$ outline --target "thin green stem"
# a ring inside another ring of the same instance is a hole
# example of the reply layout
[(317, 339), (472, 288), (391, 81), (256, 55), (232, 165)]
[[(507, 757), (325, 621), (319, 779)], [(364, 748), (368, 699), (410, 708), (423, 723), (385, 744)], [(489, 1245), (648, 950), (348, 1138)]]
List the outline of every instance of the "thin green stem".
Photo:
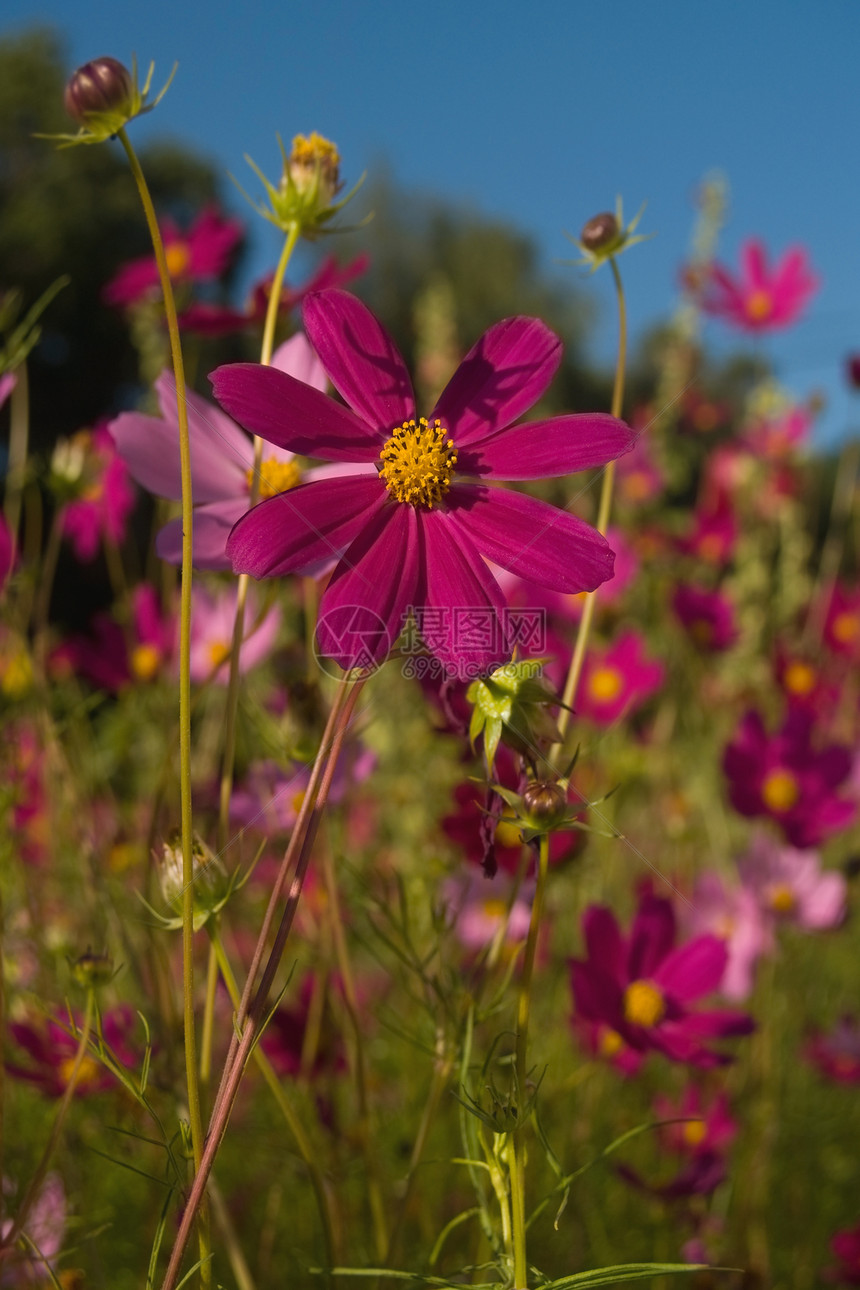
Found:
[[(244, 1071), (260, 1035), (271, 990), (286, 944), (300, 899), (318, 823), (326, 804), (338, 759), (363, 683), (359, 680), (351, 685), (343, 684), (333, 707), (304, 798), (269, 904), (234, 1024), (234, 1035), (211, 1116), (202, 1160), (190, 1192), (161, 1289), (174, 1290), (179, 1275), (182, 1259), (198, 1209), (205, 1193), (206, 1182), (225, 1134)], [(285, 907), (258, 989), (253, 992), (259, 966), (282, 888), (294, 860), (295, 866)]]
[[(199, 1170), (203, 1147), (203, 1133), (198, 1080), (194, 1007), (193, 931), (193, 847), (191, 781), (191, 706), (190, 649), (193, 531), (193, 504), (189, 431), (184, 367), (175, 301), (161, 234), (146, 180), (124, 126), (117, 135), (126, 153), (138, 190), (152, 241), (163, 297), (176, 389), (181, 471), (182, 558), (180, 616), (179, 697), (180, 798), (183, 861), (183, 981), (185, 1057), (190, 1126), (195, 1173)], [(203, 1204), (198, 1225), (201, 1258), (200, 1279), (205, 1288), (212, 1284), (212, 1273), (207, 1214)]]
[[(219, 800), (218, 851), (223, 851), (227, 843), (229, 831), (229, 809), (235, 762), (236, 731), (240, 675), (239, 666), (249, 582), (248, 574), (240, 574), (237, 586), (237, 598), (233, 632), (226, 703), (225, 730)], [(288, 265), (299, 236), (300, 226), (294, 223), (289, 228), (271, 286), (263, 334), (260, 363), (270, 366), (274, 345), (274, 339), (282, 286)], [(250, 488), (249, 509), (259, 502), (263, 441), (259, 436), (254, 436), (254, 454)]]
[(4, 515), (16, 547), (26, 469), (29, 433), (29, 387), (27, 366), (25, 360), (15, 369), (16, 383), (12, 391), (10, 405), (10, 435), (4, 505)]
[(549, 834), (540, 836), (537, 881), (518, 992), (515, 1062), (515, 1075), (518, 1123), (511, 1136), (508, 1146), (508, 1158), (510, 1169), (512, 1227), (515, 1290), (527, 1290), (527, 1275), (525, 1207), (525, 1108), (527, 1101), (526, 1087), (528, 1075), (528, 1037), (532, 983), (536, 952), (542, 918), (549, 857)]
[[(272, 1094), (295, 1141), (298, 1151), (310, 1177), (320, 1216), (325, 1244), (327, 1265), (333, 1268), (339, 1261), (330, 1193), (317, 1160), (313, 1145), (305, 1130), (299, 1114), (292, 1104), (271, 1063), (259, 1045), (253, 1049), (254, 1060)], [(240, 992), (220, 934), (220, 929), (215, 920), (211, 920), (207, 926), (218, 967), (235, 1009), (239, 1006)]]
[(95, 1015), (95, 993), (90, 989), (87, 994), (84, 1019), (67, 1086), (59, 1105), (49, 1137), (36, 1170), (31, 1179), (9, 1231), (4, 1238), (4, 1245), (10, 1249), (20, 1237), (27, 1218), (43, 1184), (63, 1127), (81, 1072), (86, 1055)]
[[(594, 615), (596, 591), (587, 593), (569, 670), (562, 697), (562, 705), (557, 722), (560, 739), (550, 751), (549, 761), (557, 770), (560, 765), (571, 712), (574, 705)], [(610, 256), (609, 262), (612, 270), (616, 291), (619, 320), (619, 333), (616, 366), (610, 415), (619, 418), (623, 407), (627, 346), (627, 322), (626, 305), (622, 282), (615, 258)], [(608, 527), (615, 481), (615, 461), (604, 467), (596, 528), (604, 536)]]

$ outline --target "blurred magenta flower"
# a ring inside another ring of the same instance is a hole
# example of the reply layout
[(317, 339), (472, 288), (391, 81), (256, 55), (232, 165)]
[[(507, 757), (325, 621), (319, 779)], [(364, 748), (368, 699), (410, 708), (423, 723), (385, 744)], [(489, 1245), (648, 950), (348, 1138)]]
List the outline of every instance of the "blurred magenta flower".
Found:
[(737, 1132), (737, 1125), (730, 1115), (726, 1093), (720, 1093), (708, 1103), (704, 1103), (699, 1089), (691, 1083), (677, 1103), (660, 1094), (654, 1099), (653, 1110), (660, 1120), (683, 1120), (687, 1122), (665, 1125), (660, 1131), (661, 1140), (666, 1149), (685, 1158), (686, 1162), (678, 1173), (667, 1183), (657, 1184), (645, 1182), (639, 1174), (628, 1166), (622, 1165), (619, 1170), (625, 1180), (642, 1189), (668, 1200), (681, 1199), (695, 1195), (709, 1195), (723, 1182), (727, 1174), (726, 1151)]
[(723, 593), (687, 584), (679, 584), (674, 592), (672, 604), (676, 615), (697, 647), (706, 652), (718, 652), (728, 649), (738, 637), (733, 605)]
[(722, 567), (732, 559), (737, 541), (738, 531), (736, 520), (728, 499), (724, 496), (716, 508), (708, 511), (697, 509), (693, 515), (693, 525), (689, 533), (677, 541), (678, 549), (701, 560), (710, 565)]
[(795, 406), (787, 409), (780, 415), (755, 420), (744, 432), (743, 441), (752, 453), (760, 457), (779, 459), (789, 456), (806, 445), (813, 423), (813, 415), (808, 407)]
[[(231, 567), (224, 550), (231, 528), (248, 509), (254, 458), (253, 441), (218, 407), (189, 390), (187, 397), (192, 460), (192, 489), (195, 506), (193, 526), (193, 564), (199, 570), (223, 570)], [(180, 453), (175, 381), (172, 372), (164, 371), (155, 382), (162, 418), (135, 412), (123, 413), (108, 426), (117, 451), (138, 483), (156, 495), (175, 500), (181, 499)], [(321, 365), (302, 333), (294, 335), (275, 352), (271, 365), (318, 390), (324, 389), (326, 378)], [(303, 476), (292, 452), (276, 446), (265, 452), (261, 467), (261, 497), (272, 497), (296, 485)], [(161, 557), (171, 563), (181, 563), (182, 531), (181, 518), (170, 521), (158, 534), (156, 549)], [(319, 471), (307, 477), (321, 477)]]
[(636, 435), (631, 451), (616, 466), (616, 487), (619, 501), (635, 508), (659, 498), (665, 485), (665, 476), (654, 460), (650, 438), (647, 434), (649, 411), (641, 409), (633, 418), (633, 429)]
[(839, 1083), (860, 1084), (860, 1021), (849, 1015), (843, 1015), (828, 1032), (814, 1031), (805, 1047), (806, 1056), (827, 1077)]
[(3, 590), (15, 564), (16, 560), (15, 539), (5, 518), (0, 514), (0, 593)]
[(583, 922), (587, 958), (570, 960), (572, 990), (577, 1014), (590, 1023), (602, 1025), (619, 1036), (622, 1043), (640, 1052), (659, 1051), (672, 1060), (704, 1068), (728, 1062), (730, 1058), (707, 1046), (704, 1041), (747, 1034), (753, 1029), (752, 1019), (745, 1014), (726, 1010), (696, 1011), (694, 1005), (699, 999), (719, 989), (728, 956), (724, 942), (715, 936), (703, 935), (676, 946), (676, 921), (671, 902), (646, 891), (641, 897), (629, 937), (624, 938), (610, 909), (592, 904), (586, 911)]
[[(60, 1097), (65, 1092), (73, 1069), (79, 1039), (69, 1032), (67, 1014), (57, 1012), (57, 1019), (40, 1019), (38, 1023), (19, 1021), (10, 1022), (8, 1028), (12, 1041), (30, 1060), (25, 1066), (7, 1058), (5, 1069), (12, 1076), (32, 1084), (48, 1097)], [(129, 1004), (104, 1011), (101, 1018), (103, 1039), (120, 1064), (129, 1067), (135, 1066), (141, 1057), (130, 1040), (139, 1018)], [(114, 1086), (114, 1075), (92, 1055), (84, 1055), (74, 1096), (87, 1096)], [(79, 1027), (82, 1021), (78, 1016), (76, 1023)]]
[(41, 737), (36, 726), (29, 722), (22, 721), (7, 724), (3, 741), (2, 774), (11, 809), (7, 818), (7, 828), (16, 852), (25, 863), (38, 866), (46, 861), (50, 852), (51, 832), (51, 820), (48, 795), (48, 764)]
[(860, 588), (851, 587), (838, 582), (833, 589), (828, 608), (824, 629), (824, 641), (833, 652), (853, 662), (860, 662)]
[(1, 409), (10, 396), (17, 382), (17, 374), (13, 371), (8, 371), (0, 374), (0, 407)]
[(839, 696), (839, 688), (827, 679), (823, 670), (806, 656), (778, 647), (775, 662), (776, 679), (784, 693), (789, 704), (808, 709), (813, 715), (831, 711)]
[(643, 639), (635, 630), (626, 630), (608, 648), (589, 652), (584, 663), (581, 683), (576, 703), (576, 714), (603, 726), (609, 725), (639, 709), (649, 697), (662, 686), (665, 674), (663, 663), (646, 659)]
[[(195, 584), (192, 594), (192, 608), (190, 658), (191, 679), (198, 683), (213, 681), (217, 684), (227, 684), (238, 593), (236, 585), (211, 590)], [(242, 674), (264, 661), (271, 653), (280, 627), (281, 615), (278, 606), (272, 606), (259, 618), (256, 598), (249, 592), (246, 606), (245, 631), (239, 665)]]
[(78, 560), (87, 563), (96, 557), (103, 539), (119, 545), (125, 536), (128, 517), (134, 505), (134, 494), (126, 467), (118, 454), (107, 426), (101, 424), (90, 432), (82, 431), (74, 439), (75, 450), (80, 452), (80, 474), (76, 484), (77, 496), (61, 508), (62, 531), (71, 543)]
[(77, 635), (58, 646), (51, 656), (52, 675), (59, 677), (70, 671), (86, 679), (95, 686), (110, 692), (117, 692), (129, 684), (152, 681), (160, 675), (173, 656), (176, 622), (174, 614), (162, 614), (157, 590), (149, 584), (140, 584), (132, 593), (132, 616), (128, 630), (124, 630), (116, 619), (105, 613), (95, 615), (90, 635)]
[(421, 636), (432, 622), (432, 652), (452, 673), (478, 674), (510, 659), (511, 642), (503, 594), (482, 557), (550, 589), (568, 593), (596, 587), (611, 575), (614, 556), (595, 529), (567, 513), (513, 490), (456, 482), (458, 474), (501, 481), (560, 476), (606, 463), (628, 450), (633, 435), (626, 425), (605, 414), (572, 415), (515, 427), (511, 424), (544, 393), (560, 361), (561, 341), (538, 319), (518, 317), (496, 324), (476, 343), (442, 393), (428, 419), (417, 418), (411, 382), (404, 363), (387, 332), (359, 300), (338, 290), (308, 296), (303, 309), (306, 330), (346, 408), (277, 370), (245, 363), (221, 367), (211, 377), (218, 402), (245, 427), (288, 450), (336, 462), (355, 462), (378, 467), (370, 474), (305, 485), (263, 502), (236, 524), (227, 543), (234, 570), (260, 577), (307, 571), (321, 560), (343, 554), (322, 597), (317, 634), (319, 649), (346, 669), (376, 664), (385, 659), (412, 611)]
[(752, 710), (745, 714), (733, 739), (725, 749), (723, 761), (731, 803), (740, 814), (749, 817), (768, 816), (781, 828), (788, 842), (797, 849), (814, 847), (849, 824), (857, 813), (855, 804), (837, 795), (837, 790), (848, 779), (851, 769), (851, 756), (847, 748), (833, 744), (817, 750), (813, 745), (813, 718), (806, 710), (793, 707), (779, 732), (768, 736), (759, 712)]
[(709, 269), (701, 302), (702, 309), (746, 331), (761, 332), (788, 326), (797, 320), (819, 285), (818, 280), (810, 270), (806, 251), (801, 247), (790, 248), (773, 269), (769, 268), (763, 243), (756, 239), (748, 239), (741, 248), (741, 273), (736, 278), (722, 264), (714, 263)]
[[(266, 315), (273, 275), (269, 275), (252, 286), (246, 308), (241, 311), (206, 301), (194, 302), (179, 316), (180, 329), (202, 335), (216, 337), (233, 334), (254, 326), (262, 326)], [(306, 295), (312, 292), (346, 285), (365, 272), (369, 264), (369, 256), (363, 253), (341, 267), (332, 255), (325, 257), (311, 277), (300, 287), (292, 289), (286, 285), (282, 290), (278, 314), (287, 313), (299, 305)]]
[[(234, 218), (223, 218), (214, 207), (208, 207), (199, 214), (184, 237), (173, 220), (166, 218), (160, 224), (169, 274), (174, 282), (191, 282), (210, 281), (219, 277), (228, 266), (232, 253), (244, 235), (242, 222)], [(114, 277), (103, 288), (102, 297), (106, 303), (127, 308), (142, 299), (160, 293), (160, 283), (156, 261), (153, 255), (136, 259), (122, 266)]]
[(821, 930), (838, 926), (845, 919), (846, 909), (847, 885), (843, 874), (833, 871), (822, 871), (820, 857), (816, 852), (783, 846), (763, 831), (755, 837), (747, 853), (738, 862), (740, 877), (746, 889), (755, 895), (764, 914), (774, 922), (790, 922), (804, 930)]
[(854, 1227), (836, 1232), (830, 1242), (831, 1253), (839, 1260), (838, 1266), (825, 1269), (825, 1275), (829, 1281), (849, 1285), (860, 1285), (860, 1221)]
[(456, 936), (465, 948), (478, 951), (489, 947), (496, 935), (504, 929), (504, 940), (511, 950), (527, 937), (530, 922), (534, 883), (526, 882), (516, 889), (513, 880), (507, 875), (492, 883), (481, 873), (473, 870), (448, 879), (442, 885), (440, 894), (445, 911), (453, 926)]

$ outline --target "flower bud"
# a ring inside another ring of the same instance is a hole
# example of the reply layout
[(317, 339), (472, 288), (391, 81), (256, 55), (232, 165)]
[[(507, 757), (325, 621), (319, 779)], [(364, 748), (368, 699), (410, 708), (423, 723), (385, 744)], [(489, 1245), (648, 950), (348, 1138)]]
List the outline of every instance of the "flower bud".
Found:
[(611, 212), (602, 212), (587, 221), (580, 234), (580, 242), (585, 249), (592, 252), (607, 248), (612, 243), (619, 237), (619, 225), (616, 216)]
[(113, 960), (107, 953), (97, 954), (88, 949), (85, 953), (74, 960), (70, 961), (70, 967), (73, 977), (78, 984), (87, 988), (94, 987), (109, 983), (115, 974), (115, 966)]
[[(230, 885), (221, 861), (200, 837), (195, 834), (192, 843), (193, 925), (195, 932), (203, 927), (212, 915), (221, 910), (230, 892)], [(164, 899), (179, 916), (182, 911), (185, 886), (181, 836), (176, 829), (164, 843), (159, 868), (159, 878)]]
[(565, 815), (567, 804), (566, 795), (557, 783), (542, 781), (536, 781), (528, 785), (523, 794), (523, 804), (531, 820), (537, 825), (551, 826)]
[(64, 104), (67, 114), (79, 125), (85, 126), (91, 116), (107, 112), (131, 115), (134, 84), (132, 75), (122, 63), (111, 57), (103, 57), (88, 62), (74, 72), (67, 83), (64, 94)]
[(310, 195), (321, 211), (329, 207), (340, 187), (339, 174), (340, 157), (336, 145), (314, 131), (309, 136), (298, 135), (294, 136), (292, 151), (288, 159), (286, 172), (297, 193), (304, 198)]

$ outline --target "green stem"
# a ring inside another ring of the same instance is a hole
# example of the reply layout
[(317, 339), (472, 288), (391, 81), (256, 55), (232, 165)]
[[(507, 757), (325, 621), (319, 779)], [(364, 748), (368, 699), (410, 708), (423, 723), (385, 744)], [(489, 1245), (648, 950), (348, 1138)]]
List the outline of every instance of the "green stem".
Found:
[(515, 1063), (518, 1125), (512, 1133), (509, 1145), (509, 1154), (515, 1290), (527, 1290), (527, 1275), (525, 1207), (525, 1108), (527, 1100), (526, 1089), (528, 1073), (528, 1037), (532, 981), (537, 945), (542, 918), (549, 857), (549, 834), (540, 836), (537, 880), (518, 993)]
[[(576, 696), (595, 610), (596, 591), (587, 593), (569, 670), (562, 698), (562, 705), (557, 722), (560, 740), (550, 751), (549, 761), (557, 770), (560, 766), (564, 742)], [(615, 258), (610, 256), (609, 262), (612, 270), (616, 291), (619, 319), (619, 334), (615, 375), (610, 415), (620, 418), (623, 405), (627, 346), (627, 324), (626, 305), (622, 282)], [(604, 536), (608, 527), (615, 479), (615, 461), (606, 465), (603, 475), (596, 528)]]
[(12, 391), (10, 403), (10, 435), (4, 506), (4, 515), (16, 547), (26, 469), (29, 432), (29, 388), (27, 366), (24, 360), (16, 370), (16, 383)]
[[(211, 1115), (202, 1161), (190, 1191), (161, 1290), (175, 1290), (183, 1256), (197, 1212), (205, 1193), (206, 1182), (227, 1129), (231, 1113), (246, 1066), (260, 1035), (272, 985), (285, 948), (301, 895), (317, 826), (327, 800), (337, 762), (363, 683), (358, 680), (350, 685), (344, 682), (333, 707), (286, 854), (272, 893), (234, 1025), (234, 1034)], [(295, 860), (295, 866), (285, 907), (259, 986), (254, 990), (258, 969), (285, 878)]]
[[(197, 1065), (194, 1005), (193, 939), (193, 848), (191, 782), (191, 719), (190, 644), (192, 574), (193, 503), (189, 431), (183, 358), (174, 295), (160, 231), (146, 180), (124, 126), (116, 134), (126, 153), (138, 190), (152, 241), (164, 302), (176, 389), (180, 450), (182, 507), (182, 548), (180, 620), (179, 695), (180, 804), (183, 859), (183, 982), (185, 1057), (190, 1126), (195, 1173), (199, 1170), (204, 1146)], [(212, 1273), (206, 1204), (201, 1207), (198, 1227), (201, 1259), (200, 1280), (205, 1288), (212, 1284)]]
[(84, 1020), (69, 1079), (58, 1109), (49, 1137), (36, 1170), (30, 1181), (15, 1218), (3, 1242), (10, 1249), (20, 1237), (27, 1218), (44, 1182), (52, 1158), (58, 1143), (63, 1125), (72, 1101), (86, 1055), (95, 1014), (95, 993), (90, 989), (87, 994)]
[[(269, 1060), (258, 1044), (253, 1051), (254, 1060), (273, 1096), (295, 1141), (299, 1153), (308, 1171), (316, 1199), (322, 1225), (325, 1244), (327, 1266), (333, 1267), (340, 1261), (336, 1253), (335, 1226), (333, 1219), (330, 1194), (317, 1160), (314, 1148), (297, 1111), (292, 1105), (283, 1086)], [(219, 928), (214, 919), (207, 926), (217, 964), (235, 1009), (239, 1006), (240, 994), (233, 970), (225, 951)]]
[[(249, 575), (243, 573), (239, 576), (231, 652), (226, 708), (224, 744), (220, 787), (218, 849), (220, 853), (226, 847), (229, 831), (229, 809), (235, 762), (236, 731), (240, 674), (239, 669), (249, 582)], [(274, 346), (274, 339), (282, 286), (288, 265), (299, 236), (300, 225), (296, 223), (290, 225), (271, 286), (263, 335), (260, 361), (262, 365), (270, 365)], [(259, 502), (260, 490), (263, 441), (259, 436), (254, 436), (254, 452), (249, 501), (249, 510)]]

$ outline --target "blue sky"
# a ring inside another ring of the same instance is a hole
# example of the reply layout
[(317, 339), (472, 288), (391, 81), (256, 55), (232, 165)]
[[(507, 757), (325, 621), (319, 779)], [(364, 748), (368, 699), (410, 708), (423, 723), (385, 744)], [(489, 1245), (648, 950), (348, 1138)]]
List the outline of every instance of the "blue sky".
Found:
[[(139, 138), (172, 133), (256, 189), (242, 157), (247, 152), (272, 176), (279, 169), (275, 135), (318, 130), (339, 143), (346, 182), (385, 163), (397, 181), (508, 220), (534, 237), (547, 266), (572, 253), (562, 230), (577, 231), (589, 215), (612, 206), (619, 192), (630, 215), (647, 199), (642, 229), (658, 235), (625, 257), (623, 266), (634, 334), (673, 308), (677, 274), (693, 223), (692, 194), (701, 178), (716, 167), (730, 181), (731, 203), (719, 256), (731, 265), (745, 236), (761, 235), (776, 256), (798, 241), (808, 247), (823, 286), (803, 323), (762, 343), (786, 385), (801, 396), (820, 389), (829, 401), (818, 433), (829, 441), (860, 425), (860, 401), (844, 388), (844, 355), (860, 346), (860, 249), (856, 153), (860, 8), (854, 0), (755, 0), (654, 0), (648, 5), (606, 0), (601, 4), (534, 0), (528, 17), (522, 0), (443, 0), (414, 7), (399, 0), (316, 0), (312, 3), (213, 0), (205, 6), (157, 0), (136, 7), (94, 0), (3, 0), (0, 34), (40, 21), (57, 27), (67, 39), (70, 68), (101, 54), (155, 63), (158, 86), (178, 61), (176, 80), (156, 113), (134, 125)], [(589, 287), (604, 304), (595, 327), (593, 355), (608, 361), (614, 340), (609, 282), (597, 277)], [(266, 269), (277, 250), (275, 230), (259, 225), (251, 269)], [(725, 327), (710, 322), (706, 338), (722, 351), (733, 341)]]

